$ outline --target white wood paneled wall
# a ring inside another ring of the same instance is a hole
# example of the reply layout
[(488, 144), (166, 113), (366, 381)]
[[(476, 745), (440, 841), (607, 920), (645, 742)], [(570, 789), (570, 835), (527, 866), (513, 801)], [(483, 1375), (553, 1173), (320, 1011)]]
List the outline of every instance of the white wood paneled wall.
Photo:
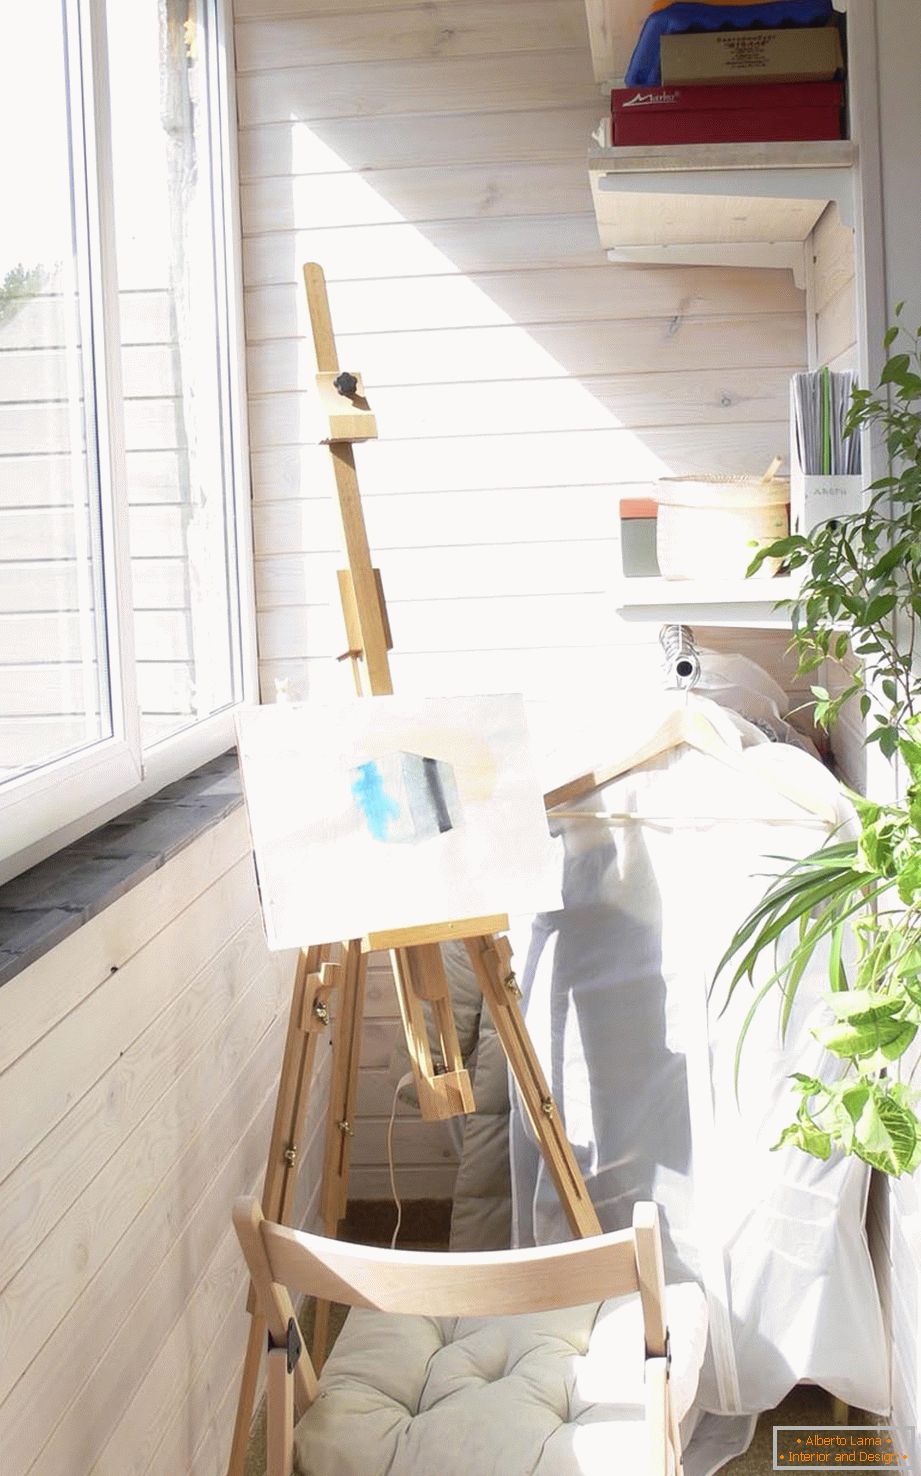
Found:
[[(605, 107), (591, 74), (583, 0), (234, 0), (258, 612), (263, 697), (271, 701), (279, 681), (295, 696), (336, 690), (348, 675), (330, 659), (343, 648), (331, 575), (339, 560), (326, 452), (316, 444), (301, 264), (311, 258), (325, 266), (343, 366), (363, 371), (382, 438), (356, 451), (370, 537), (381, 567), (393, 625), (397, 691), (503, 691), (565, 697), (607, 681), (629, 694), (634, 672), (650, 673), (655, 629), (619, 621), (610, 595), (618, 561), (618, 496), (644, 489), (660, 474), (690, 470), (761, 471), (788, 440), (788, 376), (805, 361), (804, 301), (787, 272), (610, 266), (598, 243), (585, 166), (588, 134)], [(366, 1038), (354, 1192), (389, 1193), (380, 1150), (390, 1098), (383, 1070), (396, 1025), (386, 974), (372, 964), (374, 1014)], [(416, 1192), (441, 1192), (453, 1172), (445, 1131), (406, 1118), (400, 1137), (401, 1182)], [(782, 665), (783, 636), (723, 640)]]
[[(293, 973), (292, 954), (269, 955), (265, 948), (244, 814), (238, 810), (0, 990), (0, 1463), (5, 1476), (223, 1476), (246, 1332), (244, 1267), (229, 1220), (234, 1197), (261, 1185)], [(296, 1215), (311, 1220), (316, 1210), (328, 1052), (323, 1051), (308, 1128)]]

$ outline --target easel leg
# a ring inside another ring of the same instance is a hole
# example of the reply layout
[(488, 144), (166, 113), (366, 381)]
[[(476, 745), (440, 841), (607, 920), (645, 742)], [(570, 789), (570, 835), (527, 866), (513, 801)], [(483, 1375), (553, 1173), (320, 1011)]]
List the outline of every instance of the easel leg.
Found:
[[(367, 956), (363, 954), (358, 939), (345, 944), (344, 970), (339, 1000), (339, 1013), (333, 1048), (332, 1077), (328, 1110), (321, 1210), (324, 1233), (334, 1238), (347, 1207), (348, 1181), (356, 1103), (367, 966)], [(317, 1301), (315, 1309), (312, 1356), (315, 1369), (319, 1372), (325, 1360), (329, 1323), (329, 1302)]]
[[(476, 1111), (470, 1076), (463, 1063), (440, 945), (435, 943), (391, 950), (391, 961), (398, 1003), (415, 1079), (421, 1115), (426, 1121), (441, 1120)], [(422, 1004), (423, 1000), (429, 1003), (440, 1050), (442, 1071), (436, 1076)]]
[(577, 1236), (588, 1237), (601, 1234), (601, 1227), (571, 1147), (563, 1129), (558, 1111), (526, 1030), (519, 1003), (520, 993), (512, 971), (510, 947), (506, 938), (480, 937), (465, 941), (468, 952), (534, 1131), (572, 1230)]
[[(316, 946), (300, 952), (295, 977), (263, 1189), (263, 1204), (267, 1217), (285, 1222), (289, 1216), (297, 1179), (298, 1149), (309, 1096), (318, 1037), (326, 1027), (326, 996), (337, 981), (338, 966), (323, 963), (324, 950)], [(266, 1322), (255, 1309), (255, 1300), (251, 1286), (247, 1305), (251, 1316), (227, 1476), (243, 1476), (262, 1355), (266, 1341)]]

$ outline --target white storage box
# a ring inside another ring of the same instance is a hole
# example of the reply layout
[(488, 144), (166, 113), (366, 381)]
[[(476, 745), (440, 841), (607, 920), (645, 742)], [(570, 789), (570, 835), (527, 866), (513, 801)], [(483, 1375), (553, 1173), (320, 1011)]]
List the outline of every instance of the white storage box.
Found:
[(864, 478), (862, 474), (805, 474), (801, 467), (795, 429), (796, 421), (793, 385), (791, 380), (790, 519), (791, 533), (808, 534), (820, 523), (860, 512), (863, 507)]
[[(786, 478), (775, 478), (767, 482), (753, 476), (666, 477), (658, 482), (657, 556), (661, 573), (666, 579), (737, 580), (743, 577), (757, 549), (787, 535), (790, 486)], [(771, 578), (779, 568), (778, 560), (767, 560), (761, 567), (758, 577)]]

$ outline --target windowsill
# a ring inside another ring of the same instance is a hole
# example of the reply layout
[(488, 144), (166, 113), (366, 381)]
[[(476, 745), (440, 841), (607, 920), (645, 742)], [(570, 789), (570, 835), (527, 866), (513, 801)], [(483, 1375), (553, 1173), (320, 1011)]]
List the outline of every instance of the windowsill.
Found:
[(10, 980), (140, 882), (243, 803), (236, 753), (231, 750), (210, 762), (0, 887), (0, 986)]

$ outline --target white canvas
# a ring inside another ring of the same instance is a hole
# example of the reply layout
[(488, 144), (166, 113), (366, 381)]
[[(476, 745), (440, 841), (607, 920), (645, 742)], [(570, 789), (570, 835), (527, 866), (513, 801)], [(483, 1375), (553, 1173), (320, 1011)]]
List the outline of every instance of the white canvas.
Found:
[(373, 697), (338, 703), (284, 703), (243, 710), (237, 717), (238, 746), (269, 947), (277, 949), (343, 940), (374, 932), (492, 914), (546, 911), (560, 907), (559, 871), (528, 746), (523, 701), (519, 695), (439, 698)]

